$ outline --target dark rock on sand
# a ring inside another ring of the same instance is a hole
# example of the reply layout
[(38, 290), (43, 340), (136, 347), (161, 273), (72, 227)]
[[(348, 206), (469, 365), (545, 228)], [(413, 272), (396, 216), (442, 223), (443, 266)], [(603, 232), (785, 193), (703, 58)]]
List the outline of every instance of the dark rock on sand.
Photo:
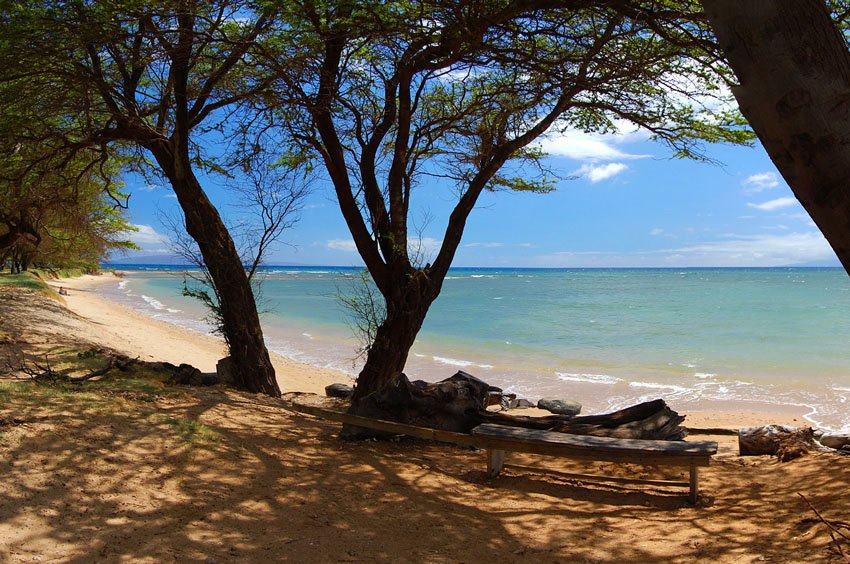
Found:
[(555, 414), (572, 416), (577, 415), (580, 413), (582, 407), (580, 403), (574, 401), (544, 398), (539, 400), (537, 404), (538, 408), (543, 409)]

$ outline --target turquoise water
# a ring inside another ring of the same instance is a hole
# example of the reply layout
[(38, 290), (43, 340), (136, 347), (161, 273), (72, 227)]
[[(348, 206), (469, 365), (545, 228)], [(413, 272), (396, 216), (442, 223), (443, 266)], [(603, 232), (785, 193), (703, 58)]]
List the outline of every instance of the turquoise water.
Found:
[[(532, 399), (550, 395), (574, 397), (585, 404), (587, 412), (618, 408), (643, 399), (663, 397), (676, 408), (685, 409), (702, 402), (720, 401), (730, 405), (759, 404), (800, 406), (814, 423), (833, 430), (850, 430), (850, 415), (846, 411), (850, 390), (850, 278), (840, 269), (618, 269), (602, 270), (456, 269), (451, 271), (414, 347), (406, 371), (411, 377), (438, 381), (459, 368)], [(355, 343), (335, 295), (348, 289), (357, 270), (340, 268), (268, 268), (264, 272), (264, 328), (270, 348), (294, 359), (356, 374)], [(105, 290), (108, 297), (183, 326), (205, 330), (199, 305), (181, 296), (182, 276), (139, 267), (123, 280)]]

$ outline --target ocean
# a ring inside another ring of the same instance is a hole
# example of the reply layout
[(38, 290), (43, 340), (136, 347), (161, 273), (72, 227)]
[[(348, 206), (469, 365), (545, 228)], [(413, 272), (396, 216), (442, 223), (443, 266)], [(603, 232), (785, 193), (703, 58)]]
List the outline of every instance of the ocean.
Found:
[[(699, 405), (722, 405), (724, 410), (795, 407), (815, 426), (838, 432), (850, 432), (850, 278), (839, 268), (695, 269), (459, 269), (452, 269), (411, 353), (405, 372), (413, 379), (440, 380), (461, 369), (525, 398), (560, 397), (581, 401), (585, 413), (605, 412), (660, 396), (682, 413)], [(268, 348), (295, 360), (356, 375), (360, 362), (356, 357), (357, 344), (337, 295), (349, 291), (360, 270), (353, 268), (325, 267), (264, 267), (260, 303)], [(105, 297), (170, 322), (199, 331), (209, 331), (201, 305), (181, 295), (183, 276), (172, 266), (114, 265), (129, 275), (103, 287)]]

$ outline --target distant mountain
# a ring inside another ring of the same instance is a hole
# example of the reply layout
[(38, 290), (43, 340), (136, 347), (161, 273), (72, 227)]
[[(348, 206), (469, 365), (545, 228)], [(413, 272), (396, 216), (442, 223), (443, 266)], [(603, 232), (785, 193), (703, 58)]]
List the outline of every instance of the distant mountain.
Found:
[(822, 260), (805, 262), (801, 263), (797, 263), (789, 266), (793, 267), (802, 268), (825, 268), (840, 267), (842, 266), (837, 258), (833, 261), (826, 261)]

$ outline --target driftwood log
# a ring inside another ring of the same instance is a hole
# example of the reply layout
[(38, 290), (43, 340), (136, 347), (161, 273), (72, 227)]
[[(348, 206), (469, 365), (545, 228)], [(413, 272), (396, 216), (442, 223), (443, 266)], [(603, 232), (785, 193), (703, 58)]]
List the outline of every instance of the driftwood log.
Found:
[[(516, 416), (500, 412), (493, 412), (486, 409), (495, 394), (502, 390), (460, 370), (448, 379), (438, 382), (410, 381), (402, 374), (395, 387), (362, 399), (350, 411), (356, 415), (455, 432), (468, 433), (479, 424), (489, 423), (586, 435), (644, 439), (681, 440), (687, 431), (679, 425), (685, 418), (670, 409), (662, 399), (644, 403), (608, 414), (585, 416), (552, 415), (541, 417)], [(342, 436), (348, 438), (363, 438), (377, 435), (374, 431), (348, 425), (343, 428)]]
[(813, 451), (818, 452), (826, 452), (832, 450), (819, 444), (815, 438), (814, 430), (809, 427), (798, 427), (778, 425), (772, 425), (743, 428), (738, 431), (738, 439), (740, 455), (775, 455), (783, 462), (792, 460)]

